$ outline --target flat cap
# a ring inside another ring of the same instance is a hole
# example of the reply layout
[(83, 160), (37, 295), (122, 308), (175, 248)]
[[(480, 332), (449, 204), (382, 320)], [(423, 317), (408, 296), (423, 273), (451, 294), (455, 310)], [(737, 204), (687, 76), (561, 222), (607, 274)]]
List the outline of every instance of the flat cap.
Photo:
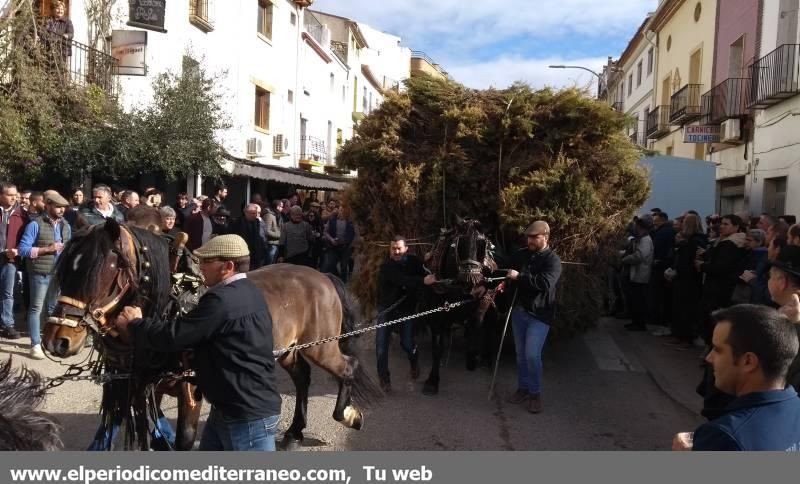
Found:
[(796, 277), (800, 277), (800, 247), (794, 246), (785, 246), (780, 251), (775, 261), (774, 260), (771, 265)]
[(45, 194), (45, 204), (51, 204), (57, 207), (69, 207), (70, 205), (69, 201), (68, 201), (57, 192), (53, 190), (48, 190)]
[(193, 252), (199, 259), (211, 259), (215, 258), (226, 259), (236, 259), (246, 257), (250, 255), (247, 244), (243, 238), (234, 234), (227, 234), (214, 237), (205, 244)]
[(548, 223), (544, 221), (539, 220), (530, 224), (526, 230), (524, 234), (530, 236), (543, 235), (550, 235), (550, 228)]

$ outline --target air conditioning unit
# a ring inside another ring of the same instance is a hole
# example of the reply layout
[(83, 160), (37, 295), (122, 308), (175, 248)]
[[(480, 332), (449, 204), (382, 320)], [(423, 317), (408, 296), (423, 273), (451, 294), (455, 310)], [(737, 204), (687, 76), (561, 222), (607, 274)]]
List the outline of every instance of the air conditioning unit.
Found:
[(730, 119), (723, 122), (721, 128), (721, 140), (723, 143), (738, 144), (742, 144), (741, 127), (741, 120), (737, 119)]
[(286, 154), (288, 152), (289, 144), (288, 138), (281, 134), (277, 134), (273, 136), (273, 154), (278, 155)]
[(261, 139), (257, 138), (249, 138), (247, 141), (247, 154), (250, 156), (261, 156), (263, 153), (263, 143)]

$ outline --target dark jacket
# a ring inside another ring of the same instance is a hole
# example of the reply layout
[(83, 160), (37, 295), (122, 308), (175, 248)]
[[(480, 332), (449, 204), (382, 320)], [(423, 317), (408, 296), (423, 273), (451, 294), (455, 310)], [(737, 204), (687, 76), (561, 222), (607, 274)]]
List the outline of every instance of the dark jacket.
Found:
[(800, 400), (794, 388), (790, 387), (784, 390), (751, 393), (735, 399), (727, 408), (727, 412), (724, 416), (702, 425), (694, 431), (693, 444), (693, 451), (763, 451), (796, 452), (800, 451)]
[(741, 274), (743, 263), (747, 253), (745, 248), (740, 245), (737, 240), (731, 240), (736, 236), (744, 234), (735, 234), (730, 238), (722, 241), (709, 248), (705, 254), (702, 269), (706, 276), (703, 292), (704, 300), (709, 309), (725, 308), (730, 305), (732, 294)]
[[(187, 219), (183, 231), (189, 236), (189, 240), (186, 245), (189, 250), (193, 251), (203, 245), (202, 240), (204, 224), (203, 212), (198, 212)], [(213, 233), (213, 221), (209, 218), (209, 222), (211, 223), (212, 231)]]
[[(90, 225), (97, 225), (105, 222), (105, 216), (96, 209), (93, 202), (89, 202), (85, 207), (80, 210), (80, 213)], [(121, 225), (125, 222), (125, 218), (123, 215), (115, 205), (111, 204), (113, 211), (111, 217)]]
[(560, 259), (549, 247), (541, 251), (532, 252), (526, 248), (520, 249), (512, 255), (512, 268), (520, 272), (517, 281), (518, 291), (516, 304), (544, 323), (552, 324), (555, 314), (557, 284), (562, 270)]
[[(345, 235), (344, 240), (338, 242), (338, 246), (350, 246), (355, 238), (355, 229), (353, 223), (349, 220), (346, 221)], [(338, 216), (333, 216), (328, 220), (326, 228), (326, 232), (330, 237), (335, 239), (337, 235), (336, 225), (337, 225)]]
[[(27, 212), (23, 210), (20, 206), (17, 206), (11, 210), (8, 220), (3, 220), (3, 223), (7, 223), (6, 230), (6, 238), (4, 247), (2, 247), (3, 252), (7, 249), (16, 249), (22, 237), (25, 227), (29, 221)], [(9, 262), (19, 262), (20, 260), (18, 256), (15, 261), (9, 261), (6, 257), (4, 253), (0, 253), (0, 262), (4, 263)]]
[(673, 250), (675, 242), (675, 232), (673, 226), (669, 223), (665, 223), (653, 231), (651, 235), (654, 247), (654, 276), (663, 277), (663, 272), (670, 264), (672, 260)]
[(390, 258), (381, 267), (379, 277), (378, 306), (380, 310), (386, 309), (402, 297), (407, 296), (403, 303), (392, 314), (408, 314), (409, 310), (413, 311), (414, 307), (416, 291), (424, 285), (423, 281), (426, 274), (422, 261), (414, 255), (405, 255), (401, 261), (396, 261)]
[(251, 420), (281, 414), (281, 397), (276, 385), (271, 316), (261, 290), (244, 277), (227, 285), (217, 285), (204, 294), (194, 310), (174, 321), (136, 320), (129, 327), (134, 346), (168, 352), (192, 348), (199, 387), (208, 400), (226, 416), (240, 420)]
[(267, 240), (266, 228), (264, 223), (260, 219), (250, 222), (243, 216), (233, 223), (230, 228), (230, 233), (238, 235), (246, 241), (250, 254), (250, 270), (255, 270), (263, 265)]
[(769, 271), (771, 266), (767, 256), (769, 251), (764, 248), (756, 248), (750, 253), (754, 259), (750, 263), (755, 262), (755, 267), (752, 269), (755, 273), (756, 277), (749, 282), (750, 290), (750, 303), (776, 307), (770, 296), (768, 286)]
[(707, 237), (701, 234), (695, 234), (687, 240), (679, 240), (675, 246), (675, 258), (672, 266), (676, 273), (676, 280), (692, 281), (699, 284), (702, 283), (702, 274), (697, 271), (694, 264), (696, 257), (696, 253), (698, 249), (706, 249), (708, 244)]

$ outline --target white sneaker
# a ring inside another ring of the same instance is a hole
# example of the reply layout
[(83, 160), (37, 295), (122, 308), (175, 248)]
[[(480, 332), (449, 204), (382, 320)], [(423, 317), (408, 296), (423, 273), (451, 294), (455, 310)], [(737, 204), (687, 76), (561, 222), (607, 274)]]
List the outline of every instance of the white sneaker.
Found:
[(33, 359), (40, 360), (45, 359), (45, 355), (42, 349), (40, 344), (39, 344), (32, 346), (30, 350), (30, 357)]

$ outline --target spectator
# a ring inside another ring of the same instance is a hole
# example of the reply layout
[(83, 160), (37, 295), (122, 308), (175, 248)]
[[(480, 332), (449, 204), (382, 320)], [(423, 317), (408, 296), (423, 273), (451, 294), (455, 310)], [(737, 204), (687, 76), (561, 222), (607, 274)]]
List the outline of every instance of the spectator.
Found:
[(177, 213), (174, 209), (168, 206), (164, 206), (159, 209), (161, 217), (161, 233), (172, 239), (176, 237), (180, 231), (176, 226)]
[(742, 267), (743, 271), (740, 275), (733, 292), (731, 300), (732, 304), (752, 303), (754, 298), (758, 296), (752, 293), (752, 288), (749, 283), (758, 276), (756, 276), (759, 269), (763, 269), (767, 263), (767, 248), (763, 245), (766, 237), (765, 232), (760, 229), (752, 229), (747, 232), (746, 241), (746, 249), (747, 253), (744, 259)]
[[(702, 332), (702, 275), (694, 269), (694, 260), (698, 251), (707, 247), (707, 237), (703, 232), (699, 217), (693, 214), (687, 214), (684, 219), (681, 230), (677, 238), (674, 258), (672, 266), (671, 276), (673, 287), (673, 309), (672, 332), (675, 339), (672, 343), (676, 348), (688, 349)], [(699, 345), (703, 346), (701, 339)]]
[(70, 71), (68, 65), (72, 47), (71, 42), (74, 36), (74, 28), (72, 22), (66, 15), (66, 8), (63, 0), (52, 1), (52, 16), (47, 19), (44, 26), (44, 30), (46, 33), (45, 43), (54, 54), (48, 57), (48, 62), (53, 62), (57, 59), (61, 60), (61, 65), (53, 65), (54, 70), (61, 76), (68, 76)]
[(176, 201), (176, 205), (175, 209), (176, 215), (176, 227), (184, 228), (186, 222), (193, 212), (193, 206), (189, 199), (187, 193), (183, 192), (178, 194)]
[(713, 313), (715, 325), (712, 343), (714, 347), (705, 360), (714, 368), (715, 384), (719, 391), (736, 396), (734, 400), (729, 404), (724, 415), (702, 425), (695, 430), (690, 444), (677, 436), (673, 441), (673, 450), (716, 451), (797, 451), (800, 440), (800, 400), (794, 388), (786, 386), (786, 375), (799, 350), (797, 332), (788, 318), (772, 309), (754, 305), (740, 305)]
[(223, 206), (218, 206), (216, 210), (212, 215), (213, 228), (212, 231), (213, 235), (224, 235), (230, 233), (230, 225), (231, 213)]
[(343, 207), (333, 213), (326, 225), (323, 236), (323, 240), (326, 245), (326, 250), (324, 257), (322, 272), (337, 273), (346, 283), (349, 279), (349, 266), (353, 240), (354, 242), (356, 234), (354, 225), (344, 213)]
[(22, 190), (19, 194), (19, 205), (25, 212), (29, 212), (29, 208), (31, 203), (31, 198), (32, 190)]
[(145, 193), (145, 204), (150, 207), (159, 208), (162, 203), (162, 193), (158, 190), (154, 188), (149, 188)]
[[(767, 282), (770, 263), (770, 248), (757, 245), (760, 239), (763, 245), (766, 241), (766, 235), (764, 231), (760, 229), (756, 229), (748, 232), (748, 243), (752, 248), (750, 254), (745, 262), (745, 269), (740, 278), (749, 288), (749, 301), (743, 301), (755, 304), (772, 305), (767, 288)], [(781, 239), (774, 239), (771, 245), (778, 244)]]
[(786, 224), (790, 226), (795, 224), (796, 222), (796, 216), (792, 215), (784, 215), (780, 217), (779, 216), (779, 220), (785, 222)]
[(71, 207), (72, 210), (77, 211), (81, 208), (84, 202), (84, 195), (82, 189), (76, 189), (72, 192), (71, 199), (72, 204)]
[(800, 225), (795, 224), (790, 227), (787, 233), (788, 244), (794, 246), (800, 246)]
[(106, 218), (112, 218), (118, 223), (122, 224), (125, 220), (123, 215), (111, 202), (111, 190), (107, 185), (99, 184), (93, 188), (93, 200), (85, 207), (81, 209), (80, 213), (84, 218), (88, 224), (93, 225), (104, 223)]
[(46, 205), (45, 202), (45, 194), (40, 191), (32, 191), (29, 196), (29, 206), (27, 210), (29, 215), (29, 218), (33, 218), (45, 212)]
[(776, 224), (778, 220), (770, 215), (766, 213), (762, 213), (760, 217), (759, 216), (759, 221), (757, 225), (757, 228), (762, 230), (766, 233), (770, 227)]
[(281, 215), (283, 220), (283, 224), (289, 222), (290, 214), (290, 210), (291, 206), (289, 204), (289, 200), (287, 199), (283, 199), (282, 202), (282, 210)]
[(653, 216), (654, 229), (651, 235), (654, 248), (653, 265), (649, 286), (651, 314), (651, 321), (656, 327), (652, 334), (656, 336), (671, 336), (670, 323), (671, 319), (671, 293), (672, 289), (665, 278), (664, 273), (671, 265), (674, 252), (675, 232), (666, 212), (658, 211)]
[[(779, 310), (793, 322), (796, 331), (800, 336), (800, 247), (788, 246), (782, 249), (771, 270), (771, 276), (769, 280), (769, 291), (772, 299), (781, 306)], [(787, 385), (791, 385), (796, 389), (800, 388), (800, 354), (792, 364), (787, 375)]]
[(130, 190), (126, 190), (121, 193), (120, 199), (120, 203), (117, 208), (127, 220), (127, 211), (139, 205), (140, 199), (138, 193), (134, 191)]
[(766, 231), (767, 235), (767, 241), (770, 241), (777, 237), (787, 238), (790, 226), (784, 221), (778, 220), (775, 224), (771, 225)]
[(653, 243), (649, 234), (652, 228), (652, 218), (649, 214), (637, 218), (635, 222), (635, 236), (632, 242), (632, 250), (622, 258), (622, 263), (628, 267), (629, 279), (627, 300), (630, 305), (631, 318), (632, 322), (625, 325), (625, 329), (632, 331), (646, 331), (648, 285), (650, 281), (653, 261)]
[(280, 214), (282, 207), (282, 203), (279, 199), (272, 202), (272, 209), (268, 208), (264, 213), (263, 218), (266, 227), (267, 241), (268, 245), (266, 249), (265, 260), (264, 265), (274, 264), (277, 259), (281, 236), (282, 218)]
[(279, 249), (280, 253), (279, 262), (284, 262), (311, 267), (310, 255), (309, 254), (313, 240), (312, 229), (310, 225), (303, 219), (302, 209), (298, 206), (293, 206), (290, 210), (291, 217), (289, 223), (284, 224), (281, 230), (281, 236)]
[(16, 202), (18, 194), (16, 186), (10, 183), (4, 182), (0, 184), (0, 324), (0, 336), (11, 340), (20, 338), (19, 332), (15, 329), (15, 325), (13, 309), (14, 305), (14, 291), (17, 277), (18, 247), (25, 226), (28, 222), (27, 214)]
[(264, 263), (266, 250), (267, 240), (266, 228), (260, 217), (261, 207), (255, 203), (249, 203), (245, 209), (244, 216), (232, 224), (231, 229), (231, 233), (238, 235), (246, 242), (250, 253), (250, 269), (253, 270), (260, 268)]
[(336, 199), (330, 199), (327, 203), (325, 209), (323, 209), (320, 217), (322, 222), (327, 223), (328, 221), (333, 215), (337, 211), (338, 205)]
[(227, 211), (227, 208), (224, 203), (224, 202), (228, 195), (228, 190), (226, 186), (222, 183), (214, 187), (214, 195), (213, 199), (217, 202), (217, 207), (224, 207)]
[(217, 210), (216, 202), (212, 198), (208, 198), (202, 201), (200, 212), (194, 214), (188, 219), (185, 231), (189, 235), (189, 240), (186, 245), (189, 250), (193, 251), (208, 242), (213, 234), (214, 226), (211, 216)]
[(305, 214), (305, 220), (311, 225), (313, 238), (311, 252), (311, 263), (313, 267), (320, 267), (323, 246), (322, 241), (322, 235), (324, 227), (317, 214), (319, 213), (310, 208)]
[(41, 216), (34, 219), (27, 225), (19, 245), (19, 255), (26, 259), (28, 276), (30, 281), (30, 307), (28, 313), (28, 327), (30, 332), (31, 344), (30, 356), (35, 359), (45, 359), (41, 346), (41, 338), (40, 331), (41, 315), (43, 307), (47, 308), (46, 316), (52, 314), (56, 304), (57, 291), (48, 291), (52, 274), (58, 258), (64, 246), (69, 240), (71, 236), (71, 229), (69, 225), (63, 218), (65, 210), (69, 206), (69, 202), (57, 193), (51, 193), (46, 202), (46, 212)]

